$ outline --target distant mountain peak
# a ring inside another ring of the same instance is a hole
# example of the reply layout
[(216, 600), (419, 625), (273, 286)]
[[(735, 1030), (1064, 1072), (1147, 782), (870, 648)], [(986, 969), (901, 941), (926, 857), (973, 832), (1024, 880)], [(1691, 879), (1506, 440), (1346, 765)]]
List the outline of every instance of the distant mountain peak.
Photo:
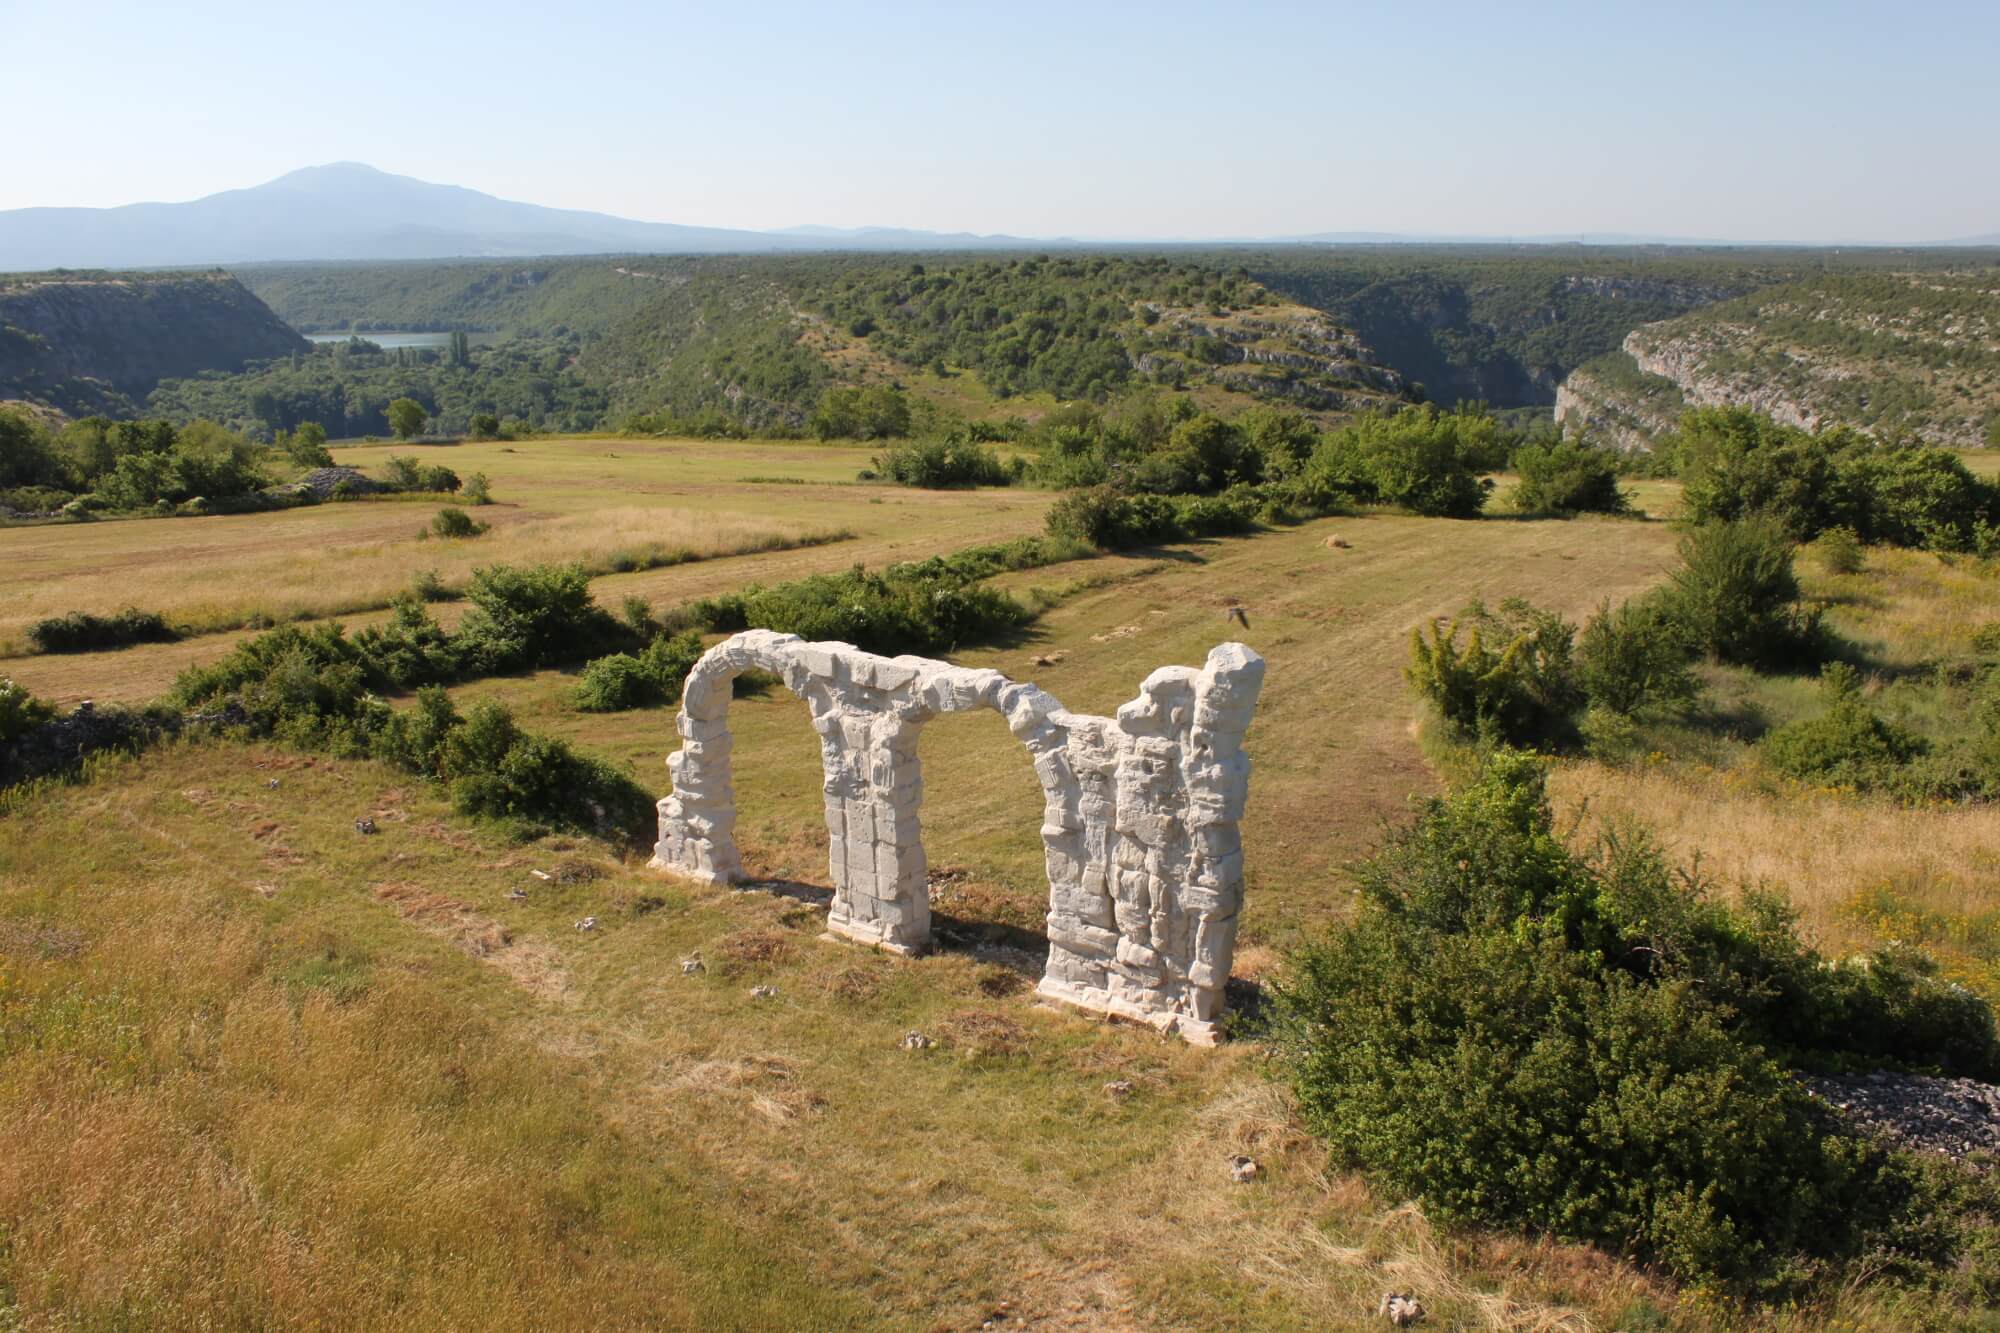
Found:
[(996, 248), (1028, 243), (1013, 238), (886, 229), (799, 228), (789, 232), (766, 232), (639, 221), (604, 214), (510, 201), (469, 188), (428, 182), (351, 160), (302, 167), (256, 186), (229, 190), (184, 203), (150, 203), (111, 208), (41, 208), (0, 211), (0, 272), (56, 268), (143, 268), (311, 260), (412, 260), (610, 254), (695, 254), (851, 249), (892, 250)]

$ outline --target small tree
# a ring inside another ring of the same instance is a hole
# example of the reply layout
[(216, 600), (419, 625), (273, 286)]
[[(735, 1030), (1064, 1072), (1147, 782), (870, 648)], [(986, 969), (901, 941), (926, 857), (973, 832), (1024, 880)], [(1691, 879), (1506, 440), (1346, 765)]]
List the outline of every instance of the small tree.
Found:
[(1679, 545), (1684, 566), (1675, 572), (1665, 595), (1665, 609), (1695, 651), (1707, 653), (1722, 661), (1747, 665), (1780, 665), (1810, 656), (1817, 646), (1820, 616), (1798, 606), (1799, 587), (1793, 566), (1792, 543), (1776, 519), (1747, 519), (1739, 521), (1706, 523), (1690, 532)]
[(427, 413), (423, 406), (415, 400), (405, 397), (395, 399), (388, 404), (386, 414), (391, 430), (398, 439), (409, 439), (421, 433), (427, 418)]

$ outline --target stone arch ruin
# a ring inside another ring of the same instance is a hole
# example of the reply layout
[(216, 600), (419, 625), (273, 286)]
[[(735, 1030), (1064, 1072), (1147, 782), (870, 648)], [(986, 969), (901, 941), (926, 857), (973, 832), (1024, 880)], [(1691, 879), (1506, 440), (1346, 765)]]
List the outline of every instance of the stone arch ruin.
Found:
[(673, 793), (662, 801), (654, 867), (712, 884), (745, 878), (736, 845), (728, 711), (734, 678), (754, 668), (772, 672), (807, 703), (821, 742), (832, 895), (830, 933), (903, 953), (922, 952), (930, 942), (930, 906), (919, 813), (923, 784), (916, 743), (921, 727), (939, 715), (992, 707), (1029, 750), (1046, 798), (1041, 829), (1051, 890), (1047, 926), (1051, 950), (1039, 994), (1086, 1010), (1135, 1018), (1199, 1044), (1212, 1043), (1230, 968), (1244, 882), (1239, 827), (1247, 795), (1249, 763), (1241, 745), (1262, 684), (1264, 659), (1239, 642), (1212, 649), (1204, 668), (1159, 667), (1113, 718), (1073, 714), (1042, 689), (1002, 675), (912, 656), (882, 657), (845, 645), (750, 629), (711, 648), (687, 676), (677, 726), (683, 745), (669, 760)]

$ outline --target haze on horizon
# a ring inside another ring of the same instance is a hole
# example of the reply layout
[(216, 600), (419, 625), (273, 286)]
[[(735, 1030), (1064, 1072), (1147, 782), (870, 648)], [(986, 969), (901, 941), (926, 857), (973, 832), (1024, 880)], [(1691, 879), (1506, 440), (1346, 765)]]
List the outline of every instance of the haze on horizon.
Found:
[(1992, 58), (2000, 46), (2000, 7), (1978, 2), (1693, 4), (1644, 10), (1565, 2), (1510, 8), (1452, 0), (1423, 7), (1340, 3), (1017, 5), (973, 12), (879, 3), (863, 14), (783, 0), (750, 9), (672, 4), (395, 6), (364, 0), (332, 10), (286, 10), (235, 2), (174, 6), (0, 0), (9, 68), (0, 103), (12, 127), (0, 209), (183, 200), (256, 184), (309, 164), (347, 160), (527, 202), (679, 224), (769, 230), (810, 223), (1097, 239), (1195, 239), (1363, 231), (1442, 235), (1633, 234), (1747, 240), (1940, 242), (2000, 231), (2000, 173), (1993, 172)]

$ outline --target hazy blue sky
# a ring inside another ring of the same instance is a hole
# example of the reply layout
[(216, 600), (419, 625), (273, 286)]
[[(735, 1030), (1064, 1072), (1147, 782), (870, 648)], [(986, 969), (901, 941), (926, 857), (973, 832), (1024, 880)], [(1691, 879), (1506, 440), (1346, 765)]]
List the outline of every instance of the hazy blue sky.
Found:
[(1344, 230), (1516, 234), (1619, 231), (1744, 238), (1938, 240), (2000, 229), (2000, 0), (1881, 3), (1337, 3), (909, 5), (820, 3), (336, 3), (307, 5), (99, 0), (0, 0), (0, 208), (186, 199), (337, 159), (524, 200), (662, 221), (746, 227), (881, 224), (1046, 236), (1221, 236)]

